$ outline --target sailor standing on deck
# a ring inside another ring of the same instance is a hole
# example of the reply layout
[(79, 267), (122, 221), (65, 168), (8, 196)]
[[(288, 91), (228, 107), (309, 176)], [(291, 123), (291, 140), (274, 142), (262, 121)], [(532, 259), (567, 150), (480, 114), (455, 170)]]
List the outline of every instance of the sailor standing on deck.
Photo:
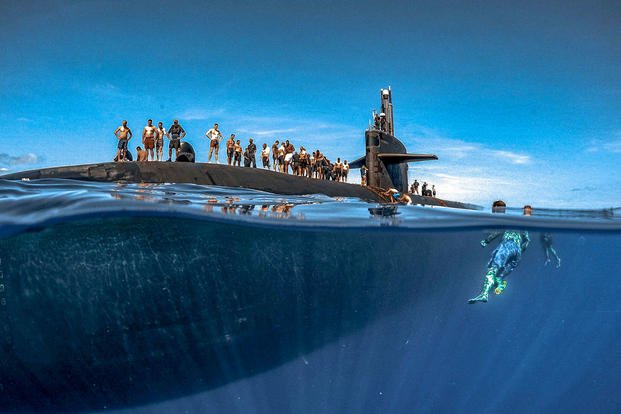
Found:
[(279, 163), (278, 162), (278, 154), (279, 142), (280, 141), (276, 140), (275, 141), (271, 148), (273, 165), (273, 170), (276, 171), (278, 167)]
[(127, 121), (123, 119), (122, 125), (117, 128), (114, 132), (115, 137), (118, 139), (118, 150), (114, 161), (121, 162), (125, 161), (127, 149), (128, 149), (128, 143), (132, 136), (133, 135), (130, 128), (127, 125)]
[(249, 139), (249, 144), (246, 149), (248, 153), (249, 161), (249, 165), (247, 166), (253, 166), (251, 167), (256, 168), (256, 154), (257, 148), (255, 144), (254, 143), (252, 138)]
[(163, 123), (162, 122), (158, 122), (158, 127), (156, 130), (156, 136), (155, 145), (156, 151), (157, 161), (162, 161), (163, 159), (163, 150), (164, 136), (166, 135), (166, 131), (163, 127)]
[(270, 169), (270, 149), (268, 148), (266, 143), (263, 143), (261, 154), (261, 161), (262, 159), (263, 168)]
[(153, 126), (152, 119), (148, 119), (147, 124), (143, 129), (142, 138), (142, 142), (145, 147), (145, 151), (148, 151), (148, 155), (147, 159), (155, 160), (154, 147), (155, 149), (155, 142), (156, 128), (157, 127)]
[(233, 161), (234, 154), (235, 148), (235, 134), (231, 134), (230, 138), (229, 139), (226, 143), (227, 160), (228, 164), (228, 165), (232, 165)]
[(215, 151), (215, 158), (216, 164), (218, 164), (219, 154), (219, 142), (224, 138), (218, 128), (219, 127), (218, 123), (215, 123), (213, 128), (209, 129), (204, 135), (210, 140), (210, 148), (208, 158), (208, 162), (211, 162), (212, 153)]
[(169, 144), (169, 157), (167, 163), (171, 161), (172, 151), (173, 147), (175, 150), (175, 155), (177, 156), (180, 145), (180, 141), (185, 137), (186, 133), (185, 131), (179, 123), (176, 118), (173, 122), (167, 133), (167, 136), (170, 141)]

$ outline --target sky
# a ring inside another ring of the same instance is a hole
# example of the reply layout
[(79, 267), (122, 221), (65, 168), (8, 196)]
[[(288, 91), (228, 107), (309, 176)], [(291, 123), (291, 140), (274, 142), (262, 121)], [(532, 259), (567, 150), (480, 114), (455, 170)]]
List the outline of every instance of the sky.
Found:
[[(386, 1), (379, 2), (269, 1), (0, 1), (0, 122), (9, 128), (0, 136), (0, 170), (7, 172), (51, 166), (110, 161), (117, 151), (113, 132), (124, 118), (137, 136), (134, 148), (149, 117), (168, 126), (178, 117), (201, 161), (207, 161), (208, 144), (204, 134), (216, 121), (225, 135), (235, 132), (244, 144), (250, 138), (270, 144), (276, 139), (289, 139), (310, 149), (320, 149), (331, 158), (355, 159), (364, 154), (364, 134), (372, 110), (379, 107), (379, 89), (391, 85), (397, 135), (411, 152), (438, 154), (439, 160), (410, 164), (410, 177), (436, 185), (439, 197), (487, 205), (499, 197), (514, 206), (526, 205), (564, 208), (621, 207), (621, 12), (621, 3), (613, 1), (536, 2)], [(359, 181), (358, 170), (349, 174)]]

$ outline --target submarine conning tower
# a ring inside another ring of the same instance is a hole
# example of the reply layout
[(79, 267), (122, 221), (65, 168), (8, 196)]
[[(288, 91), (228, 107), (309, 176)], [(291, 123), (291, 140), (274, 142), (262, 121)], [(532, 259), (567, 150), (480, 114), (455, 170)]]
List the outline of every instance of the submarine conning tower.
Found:
[(408, 192), (408, 162), (414, 162), (432, 160), (438, 160), (437, 156), (432, 154), (408, 154), (405, 146), (399, 139), (395, 137), (394, 118), (391, 88), (380, 89), (380, 113), (373, 111), (373, 123), (365, 133), (365, 140), (366, 152), (365, 156), (351, 163), (349, 168), (359, 168), (365, 165), (367, 169), (367, 185), (372, 187), (385, 188), (394, 188), (402, 192)]

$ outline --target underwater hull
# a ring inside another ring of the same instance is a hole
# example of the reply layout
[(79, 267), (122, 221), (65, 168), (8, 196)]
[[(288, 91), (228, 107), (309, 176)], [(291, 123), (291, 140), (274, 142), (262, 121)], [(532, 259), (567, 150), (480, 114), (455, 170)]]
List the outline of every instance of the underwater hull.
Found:
[(432, 263), (441, 261), (443, 236), (409, 238), (406, 242), (422, 254), (415, 272), (410, 271), (410, 249), (395, 250), (388, 262), (382, 249), (368, 249), (370, 241), (384, 245), (394, 242), (394, 236), (344, 230), (337, 239), (329, 232), (252, 228), (230, 224), (152, 218), (148, 219), (111, 219), (61, 225), (0, 240), (0, 257), (4, 279), (3, 292), (0, 382), (6, 391), (0, 394), (0, 406), (7, 410), (69, 411), (131, 406), (172, 398), (216, 387), (278, 366), (398, 310), (415, 300), (423, 272), (435, 272)]

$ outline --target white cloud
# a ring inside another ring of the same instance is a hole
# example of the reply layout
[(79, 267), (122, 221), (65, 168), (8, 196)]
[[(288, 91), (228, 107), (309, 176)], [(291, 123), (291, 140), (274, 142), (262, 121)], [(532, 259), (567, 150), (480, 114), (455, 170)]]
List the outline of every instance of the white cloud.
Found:
[(216, 109), (212, 110), (201, 108), (190, 108), (183, 111), (176, 117), (181, 120), (211, 120), (215, 121), (217, 118), (222, 116), (224, 112), (222, 109)]
[(531, 158), (529, 155), (521, 154), (509, 151), (503, 150), (491, 150), (490, 153), (498, 157), (507, 159), (509, 161), (514, 164), (527, 164), (531, 162)]
[(268, 130), (247, 129), (241, 128), (243, 129), (237, 129), (238, 133), (244, 133), (252, 135), (261, 136), (281, 136), (284, 134), (290, 134), (296, 132), (295, 128), (278, 129)]
[(12, 167), (22, 165), (31, 165), (36, 164), (41, 161), (40, 157), (33, 153), (28, 153), (20, 155), (15, 156), (5, 153), (0, 153), (0, 172), (4, 172), (8, 171)]
[(618, 154), (621, 153), (621, 139), (615, 139), (617, 140), (607, 141), (595, 140), (591, 142), (590, 146), (585, 149), (589, 152), (605, 152)]
[(39, 159), (37, 155), (33, 153), (29, 153), (21, 155), (15, 156), (10, 155), (6, 153), (0, 153), (0, 165), (7, 166), (21, 165), (28, 164), (33, 164), (37, 163)]

